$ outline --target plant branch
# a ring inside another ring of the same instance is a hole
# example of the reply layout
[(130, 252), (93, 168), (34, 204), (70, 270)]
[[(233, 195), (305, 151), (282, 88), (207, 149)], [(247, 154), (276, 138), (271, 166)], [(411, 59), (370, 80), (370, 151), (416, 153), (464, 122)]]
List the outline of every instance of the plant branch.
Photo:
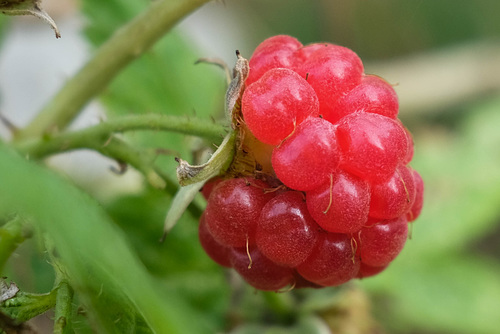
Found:
[[(131, 146), (121, 139), (116, 137), (112, 137), (103, 145), (93, 147), (89, 147), (99, 152), (120, 162), (126, 162), (142, 173), (150, 184), (154, 187), (160, 189), (166, 188), (171, 195), (175, 194), (176, 188), (171, 186), (178, 183), (172, 179), (158, 168), (154, 166), (154, 161), (158, 155), (152, 150), (139, 150)], [(167, 185), (171, 185), (168, 188)]]
[(14, 251), (25, 239), (29, 237), (31, 233), (26, 227), (24, 220), (20, 216), (16, 216), (16, 217), (8, 222), (0, 228), (0, 272), (4, 272), (3, 271), (4, 266), (11, 255)]
[(28, 139), (14, 143), (14, 147), (22, 154), (28, 156), (32, 159), (39, 159), (54, 154), (81, 148), (89, 148), (96, 149), (102, 153), (103, 147), (113, 134), (127, 131), (142, 130), (156, 130), (169, 131), (207, 138), (215, 143), (219, 143), (222, 139), (224, 128), (220, 125), (207, 121), (176, 116), (153, 114), (126, 116), (107, 121), (91, 127), (76, 131), (58, 134), (47, 138), (37, 139)]
[(54, 326), (53, 334), (73, 334), (72, 325), (72, 307), (74, 292), (69, 282), (70, 279), (66, 273), (66, 269), (60, 259), (56, 255), (56, 249), (53, 240), (47, 235), (45, 238), (45, 243), (46, 249), (55, 273), (55, 279), (54, 290), (56, 293), (55, 307)]
[(79, 113), (86, 104), (103, 90), (122, 69), (148, 49), (180, 20), (189, 13), (210, 0), (159, 0), (152, 2), (149, 8), (115, 33), (108, 41), (99, 48), (93, 58), (74, 76), (70, 79), (51, 101), (41, 111), (26, 128), (17, 133), (16, 139), (32, 137), (39, 137), (47, 132), (64, 129)]
[(55, 309), (54, 334), (69, 334), (74, 333), (71, 328), (72, 309), (73, 295), (73, 290), (69, 284), (67, 280), (62, 280), (59, 284), (57, 288), (57, 293)]

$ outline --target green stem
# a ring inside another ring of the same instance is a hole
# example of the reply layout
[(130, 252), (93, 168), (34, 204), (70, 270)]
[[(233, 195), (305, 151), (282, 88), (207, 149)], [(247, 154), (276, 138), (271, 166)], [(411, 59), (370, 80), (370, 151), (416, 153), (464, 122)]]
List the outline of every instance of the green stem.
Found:
[(2, 272), (5, 265), (7, 261), (18, 246), (29, 236), (30, 232), (26, 228), (24, 221), (21, 217), (17, 216), (17, 217), (13, 219), (0, 228), (0, 273)]
[(16, 139), (32, 137), (39, 137), (48, 131), (64, 129), (80, 112), (85, 105), (105, 88), (120, 71), (132, 61), (146, 51), (181, 19), (189, 13), (210, 0), (159, 0), (151, 2), (149, 8), (125, 26), (117, 31), (109, 40), (98, 49), (95, 55), (76, 75), (71, 78), (52, 100), (32, 121), (29, 125), (17, 134)]
[(109, 140), (113, 133), (117, 133), (136, 130), (157, 130), (170, 131), (179, 133), (207, 138), (215, 143), (219, 143), (224, 130), (222, 126), (206, 120), (192, 119), (182, 116), (177, 116), (153, 114), (142, 115), (126, 116), (107, 121), (94, 126), (77, 131), (58, 134), (47, 138), (37, 139), (27, 139), (14, 143), (14, 147), (22, 154), (28, 156), (32, 159), (39, 159), (56, 153), (60, 153), (81, 148), (100, 148)]
[(74, 333), (71, 326), (72, 314), (72, 307), (74, 291), (73, 290), (69, 283), (69, 278), (66, 273), (66, 269), (61, 261), (57, 256), (54, 241), (47, 235), (45, 235), (45, 244), (46, 250), (55, 273), (55, 282), (53, 292), (54, 290), (56, 295), (55, 302), (55, 308), (54, 327), (53, 334), (70, 334)]
[[(163, 130), (204, 137), (218, 143), (224, 130), (222, 126), (209, 121), (201, 121), (197, 119), (191, 119), (184, 117), (153, 114), (148, 115), (128, 116), (119, 118), (77, 131), (64, 133), (41, 139), (27, 139), (13, 144), (14, 148), (22, 155), (32, 159), (40, 159), (55, 154), (80, 149), (91, 149), (118, 161), (127, 163), (142, 173), (153, 187), (166, 190), (171, 196), (175, 195), (178, 189), (177, 184), (170, 176), (154, 165), (157, 154), (154, 150), (136, 149), (119, 138), (113, 135), (113, 133), (137, 130)], [(193, 203), (187, 208), (195, 217), (201, 215), (201, 209)]]
[(165, 173), (154, 166), (154, 161), (156, 158), (157, 154), (150, 150), (140, 150), (136, 149), (117, 137), (111, 137), (106, 144), (92, 147), (87, 147), (93, 149), (101, 153), (106, 156), (113, 158), (120, 162), (124, 162), (132, 166), (144, 175), (148, 182), (154, 187), (160, 189), (167, 188), (168, 192), (173, 195), (176, 191), (176, 187), (171, 186), (178, 183), (172, 179)]
[(73, 333), (71, 328), (72, 308), (73, 294), (73, 290), (66, 280), (62, 280), (59, 284), (57, 289), (57, 293), (55, 311), (54, 334), (68, 334)]

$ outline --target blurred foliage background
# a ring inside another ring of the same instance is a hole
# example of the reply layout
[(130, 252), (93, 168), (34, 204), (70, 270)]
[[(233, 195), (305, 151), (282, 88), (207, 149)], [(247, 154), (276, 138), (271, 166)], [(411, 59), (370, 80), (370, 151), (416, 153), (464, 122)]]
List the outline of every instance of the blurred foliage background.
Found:
[[(255, 292), (241, 284), (235, 277), (210, 261), (197, 242), (197, 218), (187, 212), (163, 244), (158, 244), (164, 217), (172, 196), (148, 186), (141, 178), (118, 177), (103, 169), (101, 178), (112, 179), (111, 186), (126, 182), (133, 184), (126, 193), (104, 189), (101, 182), (76, 176), (85, 166), (62, 172), (83, 191), (97, 198), (112, 222), (112, 228), (95, 233), (96, 224), (88, 223), (90, 234), (68, 252), (85, 252), (85, 242), (98, 245), (120, 239), (118, 244), (140, 260), (135, 265), (151, 278), (156, 291), (173, 308), (198, 324), (199, 332), (263, 333), (265, 328), (270, 333), (313, 333), (320, 326), (308, 316), (319, 315), (340, 333), (497, 333), (500, 326), (500, 130), (500, 4), (497, 0), (457, 1), (415, 1), (381, 0), (377, 1), (287, 0), (227, 0), (208, 3), (160, 41), (154, 48), (131, 64), (102, 94), (100, 102), (108, 118), (128, 114), (161, 113), (199, 117), (208, 121), (221, 116), (225, 86), (223, 73), (207, 65), (193, 65), (196, 59), (207, 56), (220, 57), (232, 64), (236, 48), (249, 58), (252, 51), (263, 39), (276, 34), (290, 34), (305, 44), (326, 40), (352, 48), (363, 59), (367, 72), (377, 74), (393, 82), (400, 97), (400, 117), (413, 134), (416, 148), (412, 166), (419, 171), (425, 182), (425, 205), (421, 216), (412, 226), (412, 236), (402, 253), (387, 270), (378, 276), (350, 284), (347, 288), (278, 294)], [(100, 45), (116, 30), (148, 5), (148, 1), (88, 0), (75, 4), (79, 12), (71, 15), (84, 20), (82, 34), (92, 48)], [(10, 260), (3, 275), (16, 282), (24, 291), (48, 292), (53, 285), (54, 275), (39, 237), (23, 242)], [(128, 134), (126, 139), (145, 148), (161, 148), (172, 154), (159, 157), (157, 162), (169, 175), (175, 176), (174, 154), (193, 161), (199, 148), (209, 144), (186, 136), (151, 131)], [(54, 232), (57, 240), (76, 240), (79, 228), (68, 228)], [(2, 35), (5, 39), (16, 19), (0, 17)], [(81, 315), (75, 330), (84, 333), (91, 330)], [(62, 203), (54, 202), (39, 212), (60, 211)], [(38, 319), (37, 327), (45, 328), (49, 314)], [(125, 261), (110, 250), (110, 262)], [(21, 111), (1, 109), (7, 118)], [(29, 192), (31, 184), (18, 185)]]

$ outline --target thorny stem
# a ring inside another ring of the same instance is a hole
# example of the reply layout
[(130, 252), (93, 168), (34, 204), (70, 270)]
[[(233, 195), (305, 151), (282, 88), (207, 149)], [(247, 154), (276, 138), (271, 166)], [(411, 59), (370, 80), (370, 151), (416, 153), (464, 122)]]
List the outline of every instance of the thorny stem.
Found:
[(71, 328), (71, 324), (70, 321), (72, 317), (73, 290), (69, 284), (67, 280), (61, 280), (57, 288), (56, 304), (55, 307), (54, 334), (67, 334), (74, 333)]
[(55, 273), (55, 282), (53, 291), (56, 293), (55, 304), (54, 329), (53, 334), (73, 334), (74, 332), (71, 325), (72, 313), (72, 308), (74, 291), (70, 285), (68, 276), (65, 268), (60, 259), (56, 255), (56, 251), (54, 242), (50, 237), (46, 236), (45, 239), (45, 246)]
[(177, 116), (153, 114), (146, 115), (138, 115), (122, 117), (104, 122), (94, 126), (77, 131), (58, 134), (47, 138), (37, 139), (28, 139), (14, 143), (14, 147), (22, 154), (28, 156), (32, 159), (39, 159), (54, 154), (81, 148), (97, 148), (101, 151), (106, 142), (110, 140), (111, 136), (115, 133), (138, 130), (159, 130), (168, 131), (197, 136), (206, 138), (217, 144), (221, 141), (224, 130), (222, 126), (209, 121)]
[[(106, 156), (113, 158), (120, 162), (126, 162), (142, 173), (150, 184), (154, 187), (160, 189), (166, 188), (169, 193), (174, 194), (176, 188), (171, 186), (177, 183), (171, 179), (166, 173), (164, 173), (158, 168), (153, 165), (157, 155), (154, 151), (148, 150), (140, 150), (135, 148), (119, 138), (115, 137), (111, 137), (104, 145), (95, 146), (90, 148), (95, 150)], [(171, 185), (168, 188), (167, 185)]]
[(46, 105), (27, 127), (17, 133), (16, 140), (32, 137), (39, 137), (48, 132), (63, 129), (77, 116), (85, 105), (105, 88), (122, 69), (148, 49), (180, 20), (189, 13), (210, 0), (159, 0), (151, 2), (149, 8), (115, 33), (108, 41), (99, 48), (92, 59), (74, 76), (69, 80), (48, 105)]

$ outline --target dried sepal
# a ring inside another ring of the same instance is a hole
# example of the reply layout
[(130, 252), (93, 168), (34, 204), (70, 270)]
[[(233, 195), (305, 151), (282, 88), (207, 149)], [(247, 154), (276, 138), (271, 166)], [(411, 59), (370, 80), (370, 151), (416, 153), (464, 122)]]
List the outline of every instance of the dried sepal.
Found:
[(219, 147), (205, 164), (194, 166), (179, 158), (175, 158), (179, 164), (176, 171), (178, 180), (181, 187), (200, 182), (204, 182), (211, 178), (220, 174), (223, 170), (228, 168), (232, 161), (234, 156), (235, 146), (236, 132), (232, 132), (226, 136)]
[(240, 114), (240, 103), (243, 93), (245, 86), (245, 81), (248, 76), (250, 68), (248, 60), (241, 56), (240, 52), (236, 50), (237, 61), (233, 70), (233, 77), (226, 93), (225, 113), (228, 120), (233, 124), (234, 129), (235, 120), (239, 118)]
[(19, 291), (19, 289), (15, 283), (12, 282), (11, 281), (9, 285), (4, 278), (0, 278), (0, 303), (4, 303), (3, 302), (8, 300), (14, 298)]
[(55, 32), (56, 38), (60, 38), (61, 36), (55, 21), (51, 18), (49, 14), (44, 11), (41, 6), (41, 0), (4, 0), (0, 2), (0, 10), (3, 14), (8, 15), (30, 15), (35, 16), (47, 22), (52, 28)]

